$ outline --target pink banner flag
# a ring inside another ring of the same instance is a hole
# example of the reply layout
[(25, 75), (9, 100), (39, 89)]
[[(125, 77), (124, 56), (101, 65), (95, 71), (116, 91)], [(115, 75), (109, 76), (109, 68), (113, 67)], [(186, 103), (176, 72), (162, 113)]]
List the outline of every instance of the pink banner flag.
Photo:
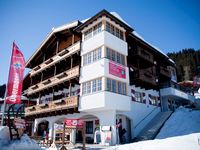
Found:
[(6, 102), (6, 104), (16, 104), (21, 103), (21, 95), (23, 80), (23, 75), (25, 67), (25, 62), (23, 54), (21, 52), (15, 43), (13, 43), (13, 46), (11, 60), (9, 73), (7, 89)]

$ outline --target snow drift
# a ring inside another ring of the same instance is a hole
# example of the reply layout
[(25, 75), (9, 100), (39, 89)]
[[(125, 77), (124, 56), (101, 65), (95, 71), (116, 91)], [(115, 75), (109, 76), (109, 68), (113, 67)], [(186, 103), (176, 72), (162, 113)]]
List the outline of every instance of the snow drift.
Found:
[(26, 134), (22, 136), (20, 140), (15, 140), (11, 141), (10, 139), (9, 132), (9, 128), (7, 126), (3, 126), (3, 128), (1, 125), (0, 130), (0, 149), (3, 150), (40, 150), (41, 148), (37, 145), (35, 141), (30, 139)]

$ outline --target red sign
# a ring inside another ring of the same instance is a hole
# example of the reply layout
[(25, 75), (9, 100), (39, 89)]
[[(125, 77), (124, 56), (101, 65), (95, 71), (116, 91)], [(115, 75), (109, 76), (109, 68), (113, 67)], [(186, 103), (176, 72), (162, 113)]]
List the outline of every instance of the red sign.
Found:
[(126, 77), (126, 68), (120, 65), (115, 63), (116, 62), (110, 61), (109, 62), (109, 74), (111, 74), (118, 77), (123, 78), (125, 79)]
[(84, 123), (84, 121), (80, 119), (65, 119), (65, 125), (68, 126), (74, 127), (79, 126), (77, 127), (82, 127)]
[(23, 80), (23, 75), (25, 67), (25, 62), (23, 54), (21, 52), (15, 43), (13, 43), (13, 47), (12, 52), (11, 61), (9, 73), (7, 89), (6, 102), (8, 104), (12, 104), (21, 103), (21, 95)]

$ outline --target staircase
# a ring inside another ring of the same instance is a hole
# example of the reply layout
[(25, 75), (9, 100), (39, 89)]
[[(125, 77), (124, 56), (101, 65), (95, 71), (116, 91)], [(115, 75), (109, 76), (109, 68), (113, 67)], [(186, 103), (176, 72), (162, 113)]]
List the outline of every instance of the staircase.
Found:
[(154, 117), (151, 121), (141, 132), (138, 136), (135, 141), (139, 141), (148, 140), (154, 139), (155, 137), (158, 133), (164, 124), (168, 119), (171, 116), (172, 112), (173, 111), (168, 111), (166, 112), (161, 112)]

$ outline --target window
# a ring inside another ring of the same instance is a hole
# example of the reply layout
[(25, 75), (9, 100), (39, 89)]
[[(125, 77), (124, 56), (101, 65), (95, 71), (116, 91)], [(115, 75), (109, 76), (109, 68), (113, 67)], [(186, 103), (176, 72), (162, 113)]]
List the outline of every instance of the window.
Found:
[(94, 63), (97, 59), (97, 53), (96, 49), (93, 53), (93, 61)]
[(111, 60), (115, 61), (115, 51), (111, 50)]
[(101, 22), (99, 23), (93, 27), (87, 30), (84, 34), (84, 40), (85, 40), (93, 36), (102, 31), (102, 23)]
[(102, 48), (101, 47), (97, 49), (84, 55), (83, 58), (83, 65), (91, 64), (91, 63), (96, 61), (100, 59), (101, 59), (101, 50)]
[(98, 79), (93, 80), (82, 84), (82, 94), (84, 94), (82, 95), (91, 93), (95, 92), (103, 90), (102, 89), (102, 78), (98, 78)]
[(121, 39), (124, 40), (123, 33), (123, 31), (122, 31), (118, 28), (114, 26), (108, 22), (106, 22), (106, 31), (107, 31), (112, 34)]
[(117, 53), (117, 58), (116, 62), (119, 63), (120, 63), (120, 55), (121, 57), (120, 53)]
[(108, 48), (106, 48), (106, 54), (108, 59), (111, 59), (110, 49)]
[(97, 31), (98, 33), (102, 31), (102, 23), (101, 21), (98, 25)]
[(115, 81), (117, 80), (107, 78), (106, 83), (106, 90), (109, 91), (116, 93), (122, 94), (125, 95), (127, 94), (126, 89), (126, 83), (121, 82), (119, 81)]
[(87, 63), (90, 64), (91, 62), (91, 53), (88, 53), (87, 56)]
[(121, 54), (121, 64), (124, 65), (125, 65), (125, 56)]
[(102, 88), (102, 82), (101, 78), (97, 80), (97, 84), (98, 82), (97, 87), (97, 91), (100, 91)]
[(117, 52), (107, 47), (106, 50), (106, 56), (107, 58), (116, 62), (120, 64), (125, 65), (125, 56), (124, 55)]
[(116, 33), (115, 34), (118, 38), (120, 33), (119, 29), (116, 28)]
[(85, 40), (91, 37), (92, 35), (92, 29), (87, 30), (84, 34), (84, 38)]
[(87, 63), (87, 54), (83, 56), (83, 65), (86, 65)]
[(120, 34), (119, 38), (123, 40), (124, 40), (123, 36), (123, 33), (120, 29)]
[(111, 32), (110, 25), (110, 23), (106, 22), (106, 31)]
[(92, 82), (92, 92), (96, 92), (97, 88), (96, 90), (96, 80), (95, 80), (93, 81)]
[(101, 57), (101, 48), (98, 48), (97, 53), (97, 59), (98, 61)]
[(95, 25), (93, 28), (93, 35), (96, 35), (98, 33), (97, 28), (99, 26)]
[(118, 82), (118, 93), (121, 94), (122, 94), (122, 83), (120, 82)]
[(111, 79), (107, 78), (107, 85), (106, 90), (111, 91)]
[(116, 80), (112, 80), (112, 87), (111, 91), (115, 93), (117, 92), (116, 89)]
[(111, 34), (115, 35), (115, 29), (113, 25), (111, 25)]
[(87, 82), (86, 86), (87, 84), (87, 94), (91, 93), (91, 82)]
[(153, 105), (157, 105), (157, 97), (150, 94), (149, 95), (149, 104)]
[(93, 134), (93, 121), (86, 121), (86, 134)]
[(86, 83), (83, 83), (82, 85), (83, 93), (82, 91), (83, 95), (86, 94)]
[(142, 93), (135, 91), (135, 100), (138, 102), (142, 102)]

